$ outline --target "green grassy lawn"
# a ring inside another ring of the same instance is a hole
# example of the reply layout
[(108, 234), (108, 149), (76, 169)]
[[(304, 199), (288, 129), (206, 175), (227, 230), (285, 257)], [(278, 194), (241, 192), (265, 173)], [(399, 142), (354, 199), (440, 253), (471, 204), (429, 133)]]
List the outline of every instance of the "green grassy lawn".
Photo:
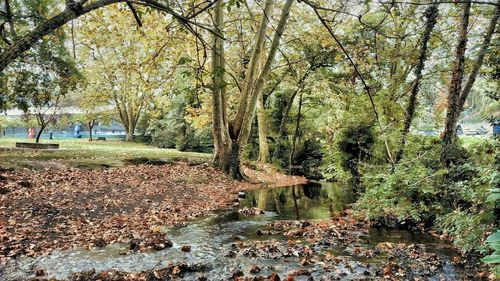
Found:
[(472, 145), (480, 143), (486, 142), (492, 137), (490, 136), (484, 136), (479, 137), (471, 136), (459, 136), (459, 139), (462, 145), (467, 149)]
[(110, 166), (122, 166), (128, 161), (140, 158), (143, 159), (173, 161), (185, 159), (188, 160), (206, 160), (210, 159), (211, 155), (206, 153), (188, 152), (183, 152), (173, 149), (163, 149), (144, 144), (112, 140), (110, 141), (94, 141), (90, 142), (85, 139), (43, 140), (40, 142), (60, 143), (60, 150), (42, 150), (20, 149), (15, 149), (15, 142), (19, 141), (24, 142), (32, 142), (33, 140), (10, 138), (0, 138), (0, 165), (6, 167), (21, 168), (25, 167), (34, 168), (43, 168), (56, 166), (69, 167), (97, 167), (105, 165)]

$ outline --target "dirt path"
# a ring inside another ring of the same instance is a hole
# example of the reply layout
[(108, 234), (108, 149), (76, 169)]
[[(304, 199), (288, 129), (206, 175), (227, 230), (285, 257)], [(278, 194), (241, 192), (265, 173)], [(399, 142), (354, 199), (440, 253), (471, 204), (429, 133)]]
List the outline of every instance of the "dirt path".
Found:
[[(248, 183), (233, 181), (206, 164), (192, 165), (185, 163), (163, 165), (141, 165), (118, 168), (91, 170), (72, 169), (34, 173), (27, 171), (4, 171), (0, 177), (0, 257), (0, 263), (21, 256), (38, 256), (56, 250), (78, 247), (102, 246), (116, 242), (138, 241), (138, 249), (163, 246), (165, 241), (158, 241), (157, 230), (163, 226), (180, 224), (185, 220), (206, 214), (212, 211), (229, 207), (235, 199), (238, 191), (259, 188), (265, 184)], [(306, 179), (299, 177), (290, 177), (274, 173), (247, 171), (254, 179), (275, 186), (303, 183)]]

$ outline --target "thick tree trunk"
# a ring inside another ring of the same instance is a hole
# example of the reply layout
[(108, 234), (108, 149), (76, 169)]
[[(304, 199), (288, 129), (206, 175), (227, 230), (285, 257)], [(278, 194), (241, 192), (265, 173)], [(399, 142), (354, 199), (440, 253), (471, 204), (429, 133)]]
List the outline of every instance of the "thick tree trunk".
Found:
[(228, 174), (234, 169), (233, 164), (230, 160), (232, 151), (232, 141), (229, 135), (225, 108), (224, 85), (223, 86), (225, 68), (224, 57), (223, 40), (214, 34), (217, 33), (223, 35), (223, 1), (219, 0), (215, 5), (214, 32), (211, 51), (212, 69), (212, 132), (214, 144), (214, 150), (212, 162), (214, 166)]
[(267, 140), (267, 125), (265, 112), (264, 105), (263, 94), (261, 92), (258, 98), (257, 111), (258, 130), (259, 140), (259, 154), (258, 161), (262, 163), (267, 163), (269, 160), (269, 148)]
[(410, 96), (409, 101), (407, 105), (406, 114), (404, 124), (400, 141), (400, 146), (398, 151), (396, 155), (395, 163), (397, 164), (401, 159), (403, 155), (407, 136), (409, 132), (414, 116), (420, 84), (422, 77), (422, 72), (425, 66), (425, 62), (427, 58), (428, 43), (430, 39), (431, 33), (436, 23), (438, 12), (438, 8), (437, 4), (431, 6), (425, 11), (426, 21), (426, 25), (424, 33), (422, 37), (421, 44), (418, 61), (415, 71), (416, 78), (413, 85)]
[[(254, 91), (258, 67), (262, 58), (262, 52), (264, 51), (265, 37), (269, 22), (270, 17), (271, 17), (274, 5), (274, 0), (266, 0), (263, 14), (256, 37), (255, 46), (252, 53), (248, 67), (245, 73), (245, 81), (243, 91), (240, 95), (238, 110), (234, 118), (231, 122), (231, 127), (232, 135), (236, 136), (239, 134), (245, 120), (244, 119), (250, 115), (253, 115), (256, 106), (249, 106), (252, 102), (252, 97), (255, 91)], [(248, 114), (248, 110), (252, 110), (251, 114)]]
[[(266, 30), (274, 1), (272, 0), (266, 0), (265, 13), (261, 22), (250, 65), (246, 75), (245, 87), (241, 95), (239, 108), (234, 119), (232, 120), (230, 128), (225, 129), (224, 114), (225, 110), (220, 105), (224, 101), (223, 92), (223, 88), (221, 85), (217, 86), (218, 73), (224, 73), (218, 69), (217, 61), (217, 57), (223, 57), (212, 51), (213, 67), (212, 74), (214, 82), (213, 97), (214, 144), (216, 147), (214, 155), (214, 163), (219, 163), (218, 166), (222, 166), (224, 171), (234, 178), (240, 179), (245, 177), (240, 161), (242, 152), (248, 141), (249, 136), (256, 109), (256, 101), (263, 88), (268, 76), (278, 48), (279, 43), (288, 19), (293, 0), (287, 0), (283, 8), (281, 17), (276, 29), (267, 59), (257, 80), (255, 81), (255, 73), (260, 60)], [(216, 18), (218, 18), (217, 12), (220, 8), (220, 18), (216, 20), (216, 26), (222, 23), (222, 6), (216, 10)], [(216, 46), (217, 39), (214, 39), (214, 45)]]
[[(224, 40), (213, 34), (212, 48), (211, 52), (212, 66), (212, 132), (214, 144), (214, 152), (212, 164), (234, 179), (243, 179), (243, 175), (240, 172), (240, 158), (241, 148), (238, 146), (235, 138), (231, 138), (228, 125), (224, 82), (225, 65), (224, 56)], [(215, 5), (214, 32), (223, 35), (223, 0), (219, 0)]]
[(452, 75), (449, 87), (447, 112), (445, 124), (445, 128), (443, 134), (443, 152), (442, 159), (444, 163), (448, 162), (450, 150), (455, 143), (456, 139), (456, 129), (460, 112), (459, 100), (462, 88), (462, 82), (464, 74), (465, 56), (464, 57), (467, 41), (467, 35), (470, 13), (471, 4), (470, 1), (463, 4), (463, 10), (458, 38), (458, 43), (456, 47), (454, 65), (453, 63)]
[(126, 141), (128, 142), (132, 142), (134, 139), (135, 125), (137, 125), (133, 122), (132, 122), (128, 124), (126, 134)]
[(252, 122), (254, 118), (257, 98), (261, 94), (269, 74), (277, 52), (280, 41), (288, 20), (290, 11), (294, 1), (292, 0), (287, 0), (283, 7), (281, 16), (274, 34), (272, 42), (267, 59), (257, 80), (255, 83), (255, 87), (248, 99), (247, 108), (245, 111), (244, 117), (242, 121), (238, 137), (238, 144), (240, 147), (244, 147), (248, 140), (250, 134)]

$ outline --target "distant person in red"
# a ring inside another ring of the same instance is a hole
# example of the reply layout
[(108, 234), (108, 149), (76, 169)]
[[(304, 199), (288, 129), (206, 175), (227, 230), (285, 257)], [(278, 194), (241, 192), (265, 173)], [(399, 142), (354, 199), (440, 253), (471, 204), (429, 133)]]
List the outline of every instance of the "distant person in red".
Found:
[(28, 138), (31, 139), (35, 138), (35, 128), (31, 127), (28, 129)]

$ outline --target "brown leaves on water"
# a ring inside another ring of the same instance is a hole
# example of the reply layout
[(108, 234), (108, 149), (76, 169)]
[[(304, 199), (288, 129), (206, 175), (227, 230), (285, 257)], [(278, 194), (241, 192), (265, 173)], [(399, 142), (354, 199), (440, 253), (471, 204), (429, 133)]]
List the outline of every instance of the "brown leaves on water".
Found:
[[(75, 169), (48, 171), (38, 173), (27, 170), (19, 171), (1, 171), (0, 187), (9, 191), (0, 195), (0, 263), (19, 256), (35, 256), (56, 250), (78, 247), (101, 247), (114, 242), (136, 243), (135, 250), (168, 248), (168, 242), (155, 242), (155, 235), (162, 227), (181, 224), (188, 219), (203, 215), (220, 208), (228, 208), (231, 201), (235, 200), (237, 191), (257, 188), (261, 185), (233, 181), (207, 164), (193, 165), (182, 163), (163, 165), (141, 165), (110, 169), (84, 170)], [(301, 178), (284, 178), (283, 182), (304, 180)], [(262, 172), (254, 172), (256, 176), (265, 174)]]

